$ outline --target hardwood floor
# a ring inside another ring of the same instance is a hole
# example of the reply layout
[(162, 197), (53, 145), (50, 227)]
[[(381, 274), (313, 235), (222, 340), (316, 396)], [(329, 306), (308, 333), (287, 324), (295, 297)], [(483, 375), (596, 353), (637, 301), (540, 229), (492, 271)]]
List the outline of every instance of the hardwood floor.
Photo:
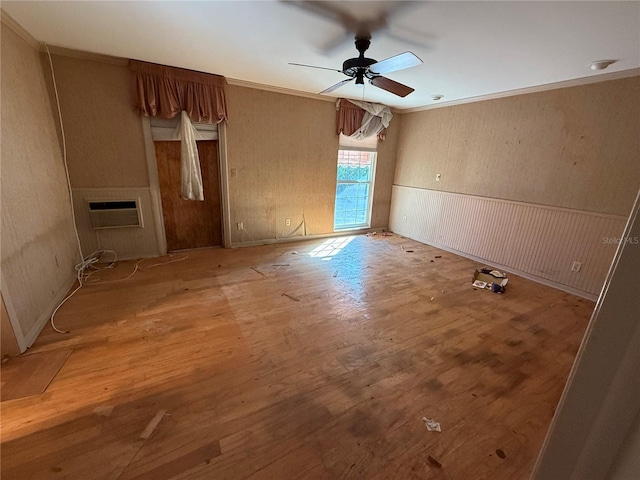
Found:
[[(529, 476), (594, 305), (590, 302), (513, 275), (504, 295), (473, 289), (470, 284), (476, 262), (394, 235), (390, 237), (353, 237), (237, 249), (192, 250), (184, 261), (143, 269), (168, 258), (145, 260), (131, 280), (83, 287), (59, 312), (55, 322), (71, 334), (57, 335), (48, 326), (28, 353), (74, 349), (44, 394), (2, 402), (2, 479), (306, 479), (525, 479)], [(104, 281), (128, 276), (134, 262), (123, 262), (97, 275)], [(442, 433), (428, 431), (422, 417), (433, 418), (442, 425)]]

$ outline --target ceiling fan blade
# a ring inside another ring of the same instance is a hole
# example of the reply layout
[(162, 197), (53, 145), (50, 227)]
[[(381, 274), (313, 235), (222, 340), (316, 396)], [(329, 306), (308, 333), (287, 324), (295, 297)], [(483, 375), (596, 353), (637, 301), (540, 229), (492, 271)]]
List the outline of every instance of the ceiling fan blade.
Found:
[(381, 76), (376, 76), (371, 79), (370, 82), (373, 85), (396, 95), (401, 97), (405, 97), (414, 91), (414, 89), (385, 77)]
[(321, 69), (339, 72), (342, 73), (342, 71), (338, 69), (324, 67), (308, 65), (295, 63), (289, 63), (289, 65), (299, 66), (312, 68)]
[(375, 74), (385, 74), (419, 65), (423, 63), (421, 59), (411, 52), (404, 52), (404, 53), (391, 57), (373, 64), (369, 66), (369, 71)]
[(343, 85), (354, 80), (354, 78), (351, 78), (344, 80), (333, 85), (326, 89), (319, 93), (322, 94), (329, 93), (337, 89)]

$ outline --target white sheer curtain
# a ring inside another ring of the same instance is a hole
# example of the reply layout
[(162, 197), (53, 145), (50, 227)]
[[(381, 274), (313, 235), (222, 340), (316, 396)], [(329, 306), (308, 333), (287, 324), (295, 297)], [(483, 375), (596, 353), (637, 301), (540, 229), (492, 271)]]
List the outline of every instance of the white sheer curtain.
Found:
[(196, 141), (202, 139), (200, 134), (193, 125), (186, 111), (181, 112), (180, 124), (175, 131), (175, 138), (181, 140), (181, 197), (186, 200), (191, 200), (204, 201), (203, 185), (199, 158)]
[(381, 104), (367, 102), (363, 102), (355, 100), (350, 100), (348, 101), (361, 108), (365, 111), (360, 128), (353, 133), (350, 137), (358, 140), (362, 140), (378, 134), (388, 127), (393, 116), (389, 107)]

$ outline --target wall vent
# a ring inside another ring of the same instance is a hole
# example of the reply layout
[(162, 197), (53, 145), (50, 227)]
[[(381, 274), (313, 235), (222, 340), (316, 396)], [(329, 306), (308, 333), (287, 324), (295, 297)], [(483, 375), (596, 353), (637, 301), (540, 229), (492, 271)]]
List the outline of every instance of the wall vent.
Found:
[(93, 229), (101, 229), (130, 227), (142, 227), (142, 218), (139, 206), (140, 204), (139, 199), (119, 199), (117, 200), (92, 200), (88, 201), (88, 205), (91, 223)]

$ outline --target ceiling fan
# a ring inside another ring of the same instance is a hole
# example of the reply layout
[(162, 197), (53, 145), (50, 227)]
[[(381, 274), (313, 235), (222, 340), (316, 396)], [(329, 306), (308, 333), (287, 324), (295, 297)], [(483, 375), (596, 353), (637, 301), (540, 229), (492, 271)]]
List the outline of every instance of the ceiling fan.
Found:
[(370, 47), (370, 35), (359, 34), (355, 38), (355, 45), (360, 55), (357, 57), (348, 59), (343, 63), (342, 70), (295, 63), (289, 63), (291, 65), (338, 71), (351, 78), (340, 81), (319, 93), (322, 94), (329, 93), (354, 80), (356, 85), (363, 85), (366, 77), (372, 85), (404, 98), (415, 90), (410, 87), (385, 77), (382, 75), (423, 64), (421, 59), (409, 51), (393, 56), (381, 61), (365, 57), (364, 53)]

